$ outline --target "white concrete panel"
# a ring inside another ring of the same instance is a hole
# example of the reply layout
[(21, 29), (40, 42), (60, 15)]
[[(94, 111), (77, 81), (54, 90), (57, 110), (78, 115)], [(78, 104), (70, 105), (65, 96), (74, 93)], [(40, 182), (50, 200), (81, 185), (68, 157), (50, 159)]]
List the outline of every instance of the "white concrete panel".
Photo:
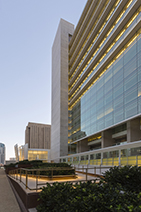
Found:
[(74, 26), (70, 23), (62, 19), (61, 18), (59, 25), (55, 38), (52, 49), (52, 110), (51, 131), (51, 159), (54, 160), (54, 159), (64, 155), (67, 155), (68, 151), (68, 43), (69, 39), (68, 38), (69, 34), (73, 34), (74, 28)]

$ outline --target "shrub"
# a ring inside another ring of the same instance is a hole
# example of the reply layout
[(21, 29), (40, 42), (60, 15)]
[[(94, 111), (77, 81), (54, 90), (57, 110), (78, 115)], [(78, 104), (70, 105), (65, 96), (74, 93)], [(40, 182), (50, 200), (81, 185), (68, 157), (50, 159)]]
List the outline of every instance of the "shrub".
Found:
[(43, 188), (41, 193), (40, 194), (40, 198), (41, 204), (37, 207), (37, 211), (40, 212), (95, 212), (93, 211), (102, 212), (132, 211), (137, 212), (141, 211), (141, 197), (140, 199), (141, 193), (139, 194), (138, 194), (130, 192), (121, 192), (121, 188), (118, 189), (107, 184), (100, 184), (102, 183), (96, 184), (89, 181), (86, 183), (80, 184), (76, 184), (74, 187), (72, 184), (64, 183), (54, 183), (52, 187), (50, 184), (46, 184), (48, 186)]
[(120, 184), (123, 190), (135, 192), (140, 192), (141, 190), (141, 167), (133, 166), (125, 166), (123, 167), (119, 167), (109, 168), (111, 169), (107, 171), (103, 174), (104, 178), (104, 181), (109, 184), (113, 185), (115, 187), (119, 184)]
[(141, 168), (136, 166), (133, 167), (129, 166), (124, 167), (116, 167), (112, 168), (104, 174), (105, 180), (101, 179), (98, 184), (89, 181), (85, 183), (75, 184), (75, 186), (71, 183), (54, 183), (53, 185), (47, 184), (47, 187), (43, 187), (39, 200), (42, 202), (37, 208), (37, 212), (98, 212), (141, 212)]
[(18, 163), (11, 163), (7, 165), (4, 165), (5, 169), (9, 167), (16, 167), (14, 166)]

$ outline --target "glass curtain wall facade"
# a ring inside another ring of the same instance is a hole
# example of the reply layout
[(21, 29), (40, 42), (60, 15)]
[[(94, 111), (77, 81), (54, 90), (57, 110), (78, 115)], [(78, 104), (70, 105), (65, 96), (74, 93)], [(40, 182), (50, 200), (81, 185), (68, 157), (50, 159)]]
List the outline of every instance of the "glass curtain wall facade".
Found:
[(28, 160), (40, 160), (45, 161), (43, 160), (47, 161), (48, 159), (48, 151), (43, 150), (39, 150), (29, 149), (28, 152)]
[(81, 22), (81, 27), (76, 27), (77, 35), (73, 35), (69, 45), (69, 113), (68, 136), (69, 143), (73, 145), (82, 139), (101, 132), (120, 123), (141, 115), (141, 0), (108, 0), (106, 1), (88, 1), (79, 22)]

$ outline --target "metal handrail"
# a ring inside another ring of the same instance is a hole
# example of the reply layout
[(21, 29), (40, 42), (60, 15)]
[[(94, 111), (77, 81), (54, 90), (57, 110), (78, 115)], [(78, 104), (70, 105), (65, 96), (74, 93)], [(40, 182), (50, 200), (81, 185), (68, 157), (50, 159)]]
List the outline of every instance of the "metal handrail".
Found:
[[(44, 171), (49, 170), (51, 171), (56, 170), (73, 170), (77, 169), (74, 167), (65, 169), (66, 168), (61, 169), (60, 167), (54, 167), (56, 168), (36, 169), (28, 169), (22, 168), (16, 169), (9, 171), (9, 174), (11, 178), (13, 178), (18, 181), (19, 180), (24, 186), (25, 184), (26, 189), (32, 190), (36, 190), (36, 193), (39, 189), (40, 190), (42, 189), (37, 187), (39, 186), (44, 185), (46, 185), (46, 183), (38, 183), (38, 181), (39, 177), (43, 176), (43, 175), (40, 175), (40, 171)], [(34, 178), (36, 177), (36, 183), (35, 181), (36, 187), (37, 188), (30, 188), (28, 185), (28, 177), (29, 177), (33, 176), (32, 174), (28, 174), (28, 171), (36, 171), (36, 175), (34, 175)], [(83, 168), (86, 169), (86, 179), (84, 180), (70, 181), (66, 181), (63, 183), (71, 183), (75, 184), (80, 182), (95, 181), (93, 182), (99, 181), (99, 179), (89, 180), (88, 181), (88, 177), (89, 173), (88, 174), (88, 169), (94, 169), (92, 168)], [(22, 176), (25, 176), (26, 178), (25, 183), (22, 181)], [(26, 171), (25, 172), (23, 175), (22, 170)], [(53, 175), (49, 178), (52, 179)], [(45, 174), (44, 177), (48, 177), (49, 176), (45, 176)], [(20, 175), (19, 179), (18, 176), (18, 175)], [(50, 183), (51, 185), (54, 183)], [(109, 168), (108, 166), (107, 168)], [(78, 169), (80, 168), (76, 168)], [(20, 174), (19, 172), (20, 170)], [(64, 176), (65, 178), (65, 175)]]
[[(53, 171), (64, 170), (76, 170), (72, 167), (45, 167), (47, 168), (39, 169), (30, 169), (22, 168), (14, 169), (9, 171), (9, 175), (15, 179), (16, 180), (18, 180), (25, 185), (26, 189), (28, 188), (30, 190), (37, 190), (35, 191), (39, 190), (37, 186), (41, 184), (38, 184), (38, 178), (40, 177), (44, 177), (48, 178), (53, 179), (53, 177), (56, 177), (55, 175), (53, 176)], [(33, 189), (28, 186), (28, 177), (33, 177), (34, 175), (34, 179), (36, 176), (36, 189)], [(50, 176), (44, 175), (40, 175), (41, 170), (42, 171), (51, 171), (51, 175)], [(26, 183), (23, 182), (21, 177), (24, 176), (26, 177)], [(75, 176), (77, 175), (72, 174), (74, 175), (69, 175), (70, 176), (76, 177)], [(32, 172), (32, 174), (28, 174), (28, 172)], [(20, 175), (20, 179), (18, 179), (18, 175)], [(24, 173), (22, 173), (22, 170), (26, 172)], [(65, 176), (63, 177), (67, 176), (69, 176), (67, 175), (63, 175)], [(45, 182), (44, 186), (46, 184)], [(36, 173), (33, 173), (34, 172)]]
[(45, 171), (58, 170), (73, 170), (73, 167), (65, 167), (67, 168), (63, 167), (44, 167), (46, 168), (38, 169), (31, 169), (33, 168), (29, 169), (23, 168), (18, 168), (26, 171)]

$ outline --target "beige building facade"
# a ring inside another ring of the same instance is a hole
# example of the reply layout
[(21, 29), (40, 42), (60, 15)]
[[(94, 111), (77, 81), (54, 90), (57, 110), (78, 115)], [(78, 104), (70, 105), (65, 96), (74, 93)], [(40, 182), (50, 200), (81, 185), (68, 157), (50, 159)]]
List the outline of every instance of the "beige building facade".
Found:
[(25, 134), (25, 144), (28, 144), (28, 148), (43, 149), (50, 149), (51, 143), (51, 134), (50, 136), (51, 130), (51, 125), (42, 124), (36, 123), (32, 123), (30, 121), (26, 127)]
[(58, 28), (54, 41), (52, 48), (52, 101), (51, 122), (51, 159), (62, 156), (68, 154), (68, 51), (68, 47), (69, 41), (73, 33), (74, 29), (74, 25), (62, 19), (61, 18)]

